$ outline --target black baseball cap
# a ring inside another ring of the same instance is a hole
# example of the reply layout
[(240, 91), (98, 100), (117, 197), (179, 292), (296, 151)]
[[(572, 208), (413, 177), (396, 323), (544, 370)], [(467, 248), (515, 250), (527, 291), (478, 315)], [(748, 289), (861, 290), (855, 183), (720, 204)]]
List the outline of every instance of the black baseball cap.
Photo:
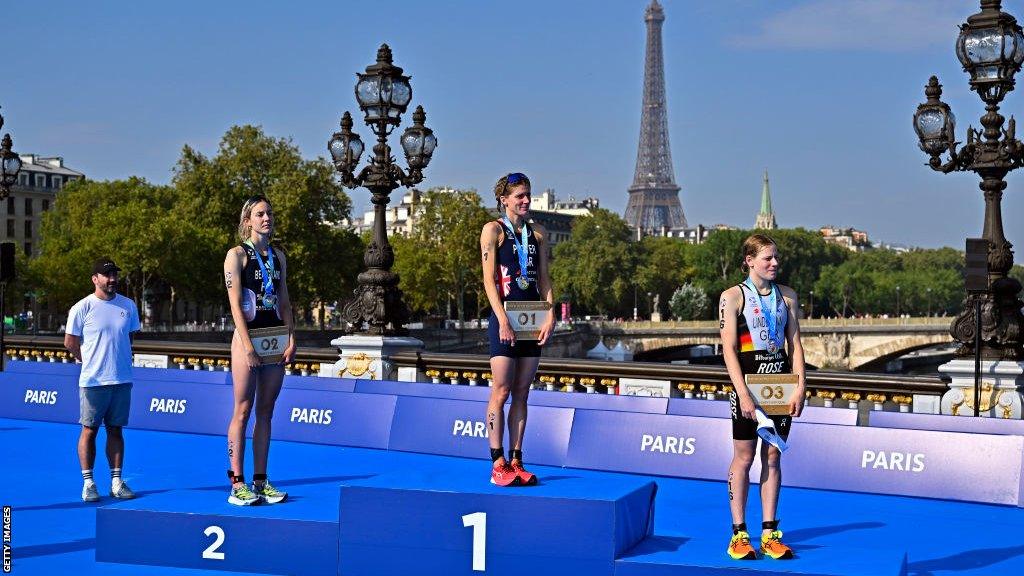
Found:
[(110, 258), (104, 257), (96, 260), (93, 267), (93, 274), (101, 274), (105, 275), (111, 272), (120, 272), (121, 270)]

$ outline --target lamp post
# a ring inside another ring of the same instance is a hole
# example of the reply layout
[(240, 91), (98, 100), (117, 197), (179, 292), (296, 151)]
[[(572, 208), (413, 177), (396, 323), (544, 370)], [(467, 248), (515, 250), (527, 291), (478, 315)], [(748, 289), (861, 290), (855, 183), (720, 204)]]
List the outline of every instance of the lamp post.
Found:
[(927, 305), (928, 307), (927, 316), (931, 318), (932, 312), (932, 302), (931, 298), (932, 292), (932, 288), (927, 286), (926, 291), (928, 303)]
[(814, 291), (810, 289), (809, 293), (810, 297), (809, 308), (809, 319), (813, 319), (814, 299)]
[[(972, 356), (975, 333), (980, 324), (983, 356), (990, 359), (1021, 360), (1024, 355), (1021, 329), (1024, 325), (1019, 296), (1022, 284), (1007, 275), (1013, 264), (1012, 244), (1004, 237), (1001, 213), (1001, 202), (1006, 174), (1024, 164), (1024, 145), (1015, 136), (1015, 121), (1012, 117), (1003, 129), (1004, 117), (999, 114), (999, 104), (1014, 87), (1014, 74), (1019, 71), (1024, 60), (1024, 32), (1014, 17), (1001, 11), (1001, 0), (980, 0), (981, 11), (969, 17), (956, 40), (956, 54), (970, 78), (970, 85), (986, 105), (986, 112), (980, 119), (983, 130), (967, 129), (965, 146), (959, 150), (955, 135), (955, 118), (948, 105), (941, 101), (942, 88), (935, 76), (930, 78), (925, 90), (927, 101), (917, 107), (913, 120), (922, 150), (930, 156), (929, 166), (938, 172), (971, 171), (980, 175), (985, 204), (983, 237), (988, 243), (988, 291), (966, 295), (962, 310), (952, 323), (949, 333), (960, 343), (956, 355), (960, 359)], [(975, 300), (980, 300), (981, 308), (980, 319), (975, 314)], [(948, 160), (944, 162), (942, 157), (948, 153)]]
[[(22, 163), (19, 156), (12, 151), (13, 142), (9, 134), (5, 134), (0, 142), (0, 199), (6, 198), (10, 192), (10, 188), (16, 183), (18, 174), (22, 166)], [(4, 123), (3, 115), (0, 115), (0, 128), (2, 128)]]
[(425, 113), (420, 105), (412, 114), (413, 125), (407, 128), (399, 139), (409, 165), (407, 172), (395, 163), (387, 138), (399, 124), (412, 96), (411, 86), (402, 69), (393, 64), (392, 50), (384, 43), (377, 52), (377, 60), (358, 76), (355, 94), (365, 121), (377, 138), (370, 163), (356, 174), (356, 169), (365, 145), (353, 130), (352, 116), (346, 110), (340, 122), (341, 131), (334, 133), (327, 146), (343, 185), (353, 189), (363, 185), (370, 190), (374, 213), (373, 236), (364, 253), (364, 262), (368, 269), (358, 275), (358, 286), (354, 291), (354, 298), (344, 305), (343, 317), (359, 332), (364, 322), (369, 326), (365, 332), (372, 335), (400, 335), (408, 333), (404, 326), (408, 319), (409, 312), (398, 286), (399, 276), (391, 270), (395, 256), (386, 234), (386, 210), (391, 192), (400, 186), (411, 187), (423, 180), (422, 171), (429, 163), (438, 142), (432, 130), (424, 125)]
[(900, 290), (901, 290), (899, 285), (895, 286), (896, 296), (896, 318), (898, 319), (901, 317), (900, 312)]

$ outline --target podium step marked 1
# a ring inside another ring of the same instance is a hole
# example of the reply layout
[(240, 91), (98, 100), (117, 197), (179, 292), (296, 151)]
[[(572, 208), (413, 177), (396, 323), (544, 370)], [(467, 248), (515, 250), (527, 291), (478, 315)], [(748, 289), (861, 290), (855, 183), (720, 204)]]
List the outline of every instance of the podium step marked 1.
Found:
[(548, 477), (544, 483), (535, 487), (499, 488), (481, 482), (479, 478), (462, 479), (441, 473), (396, 477), (385, 476), (340, 488), (340, 573), (349, 576), (416, 573), (455, 575), (490, 574), (558, 574), (613, 575), (615, 559), (650, 534), (653, 524), (653, 510), (656, 487), (652, 481), (619, 477), (595, 484), (593, 477)]

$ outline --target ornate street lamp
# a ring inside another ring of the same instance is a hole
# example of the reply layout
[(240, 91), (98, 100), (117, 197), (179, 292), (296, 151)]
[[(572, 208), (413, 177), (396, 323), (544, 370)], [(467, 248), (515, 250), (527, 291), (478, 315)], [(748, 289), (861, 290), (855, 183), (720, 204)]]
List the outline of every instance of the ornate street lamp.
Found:
[[(17, 154), (12, 151), (13, 142), (9, 134), (5, 134), (0, 142), (0, 199), (6, 198), (9, 194), (11, 186), (15, 184), (22, 165), (22, 162)], [(4, 121), (2, 115), (0, 115), (0, 128), (2, 128)]]
[(412, 89), (402, 69), (394, 65), (391, 49), (384, 43), (377, 52), (377, 61), (360, 74), (355, 89), (356, 98), (366, 123), (377, 137), (370, 163), (356, 174), (357, 166), (365, 145), (353, 130), (352, 116), (346, 110), (340, 122), (341, 131), (334, 133), (327, 146), (343, 185), (349, 188), (364, 186), (370, 190), (374, 211), (373, 235), (364, 255), (364, 262), (369, 269), (359, 275), (353, 299), (344, 306), (343, 317), (358, 331), (365, 321), (368, 326), (367, 333), (377, 335), (399, 335), (408, 332), (402, 327), (408, 319), (409, 312), (398, 286), (399, 276), (391, 270), (395, 256), (386, 234), (386, 210), (391, 192), (400, 186), (411, 187), (423, 180), (422, 171), (429, 163), (438, 142), (432, 130), (424, 125), (426, 115), (419, 105), (413, 114), (413, 126), (406, 128), (400, 139), (408, 164), (408, 172), (395, 164), (387, 138), (398, 125), (411, 100)]
[[(956, 357), (970, 357), (979, 319), (975, 317), (975, 299), (981, 300), (980, 326), (984, 358), (1015, 360), (1024, 359), (1022, 303), (1018, 296), (1022, 284), (1007, 275), (1013, 264), (1012, 244), (1004, 237), (1001, 213), (1001, 202), (1006, 174), (1024, 164), (1024, 146), (1015, 136), (1015, 121), (1012, 117), (1003, 130), (1004, 117), (998, 113), (1000, 101), (1015, 87), (1014, 74), (1019, 71), (1024, 60), (1024, 32), (1013, 16), (1001, 11), (1001, 0), (981, 0), (981, 11), (971, 16), (961, 27), (956, 43), (956, 53), (970, 79), (970, 86), (986, 104), (986, 113), (979, 119), (984, 131), (968, 127), (965, 147), (958, 151), (959, 142), (955, 140), (955, 120), (949, 106), (941, 101), (942, 88), (935, 76), (931, 77), (925, 90), (927, 101), (919, 106), (912, 122), (920, 140), (920, 148), (930, 156), (929, 166), (939, 172), (974, 171), (981, 177), (980, 187), (984, 194), (985, 210), (983, 238), (988, 241), (988, 292), (966, 295), (962, 312), (952, 322), (950, 333), (960, 344)], [(949, 160), (944, 162), (942, 156), (948, 153)]]

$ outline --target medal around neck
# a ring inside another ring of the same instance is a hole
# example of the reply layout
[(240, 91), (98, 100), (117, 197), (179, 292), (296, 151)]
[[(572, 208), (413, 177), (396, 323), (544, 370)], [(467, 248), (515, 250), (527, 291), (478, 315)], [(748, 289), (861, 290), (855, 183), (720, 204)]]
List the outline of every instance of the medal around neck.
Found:
[(524, 290), (528, 289), (530, 282), (528, 275), (529, 256), (528, 253), (528, 237), (527, 224), (523, 222), (521, 228), (521, 238), (517, 236), (510, 220), (507, 215), (503, 217), (503, 223), (507, 228), (515, 246), (515, 250), (518, 258), (520, 270), (516, 282), (520, 289)]
[(770, 283), (770, 292), (767, 296), (762, 296), (749, 277), (746, 282), (757, 297), (760, 304), (761, 313), (765, 321), (765, 328), (768, 336), (766, 345), (766, 349), (770, 354), (774, 354), (778, 352), (780, 348), (781, 340), (778, 336), (778, 326), (780, 322), (780, 316), (778, 312), (777, 292), (777, 288), (774, 283)]
[(273, 278), (275, 271), (273, 249), (268, 243), (267, 250), (267, 258), (266, 263), (251, 241), (245, 241), (252, 249), (260, 268), (262, 281), (263, 294), (260, 300), (264, 308), (273, 309), (277, 303), (277, 298), (273, 283)]

